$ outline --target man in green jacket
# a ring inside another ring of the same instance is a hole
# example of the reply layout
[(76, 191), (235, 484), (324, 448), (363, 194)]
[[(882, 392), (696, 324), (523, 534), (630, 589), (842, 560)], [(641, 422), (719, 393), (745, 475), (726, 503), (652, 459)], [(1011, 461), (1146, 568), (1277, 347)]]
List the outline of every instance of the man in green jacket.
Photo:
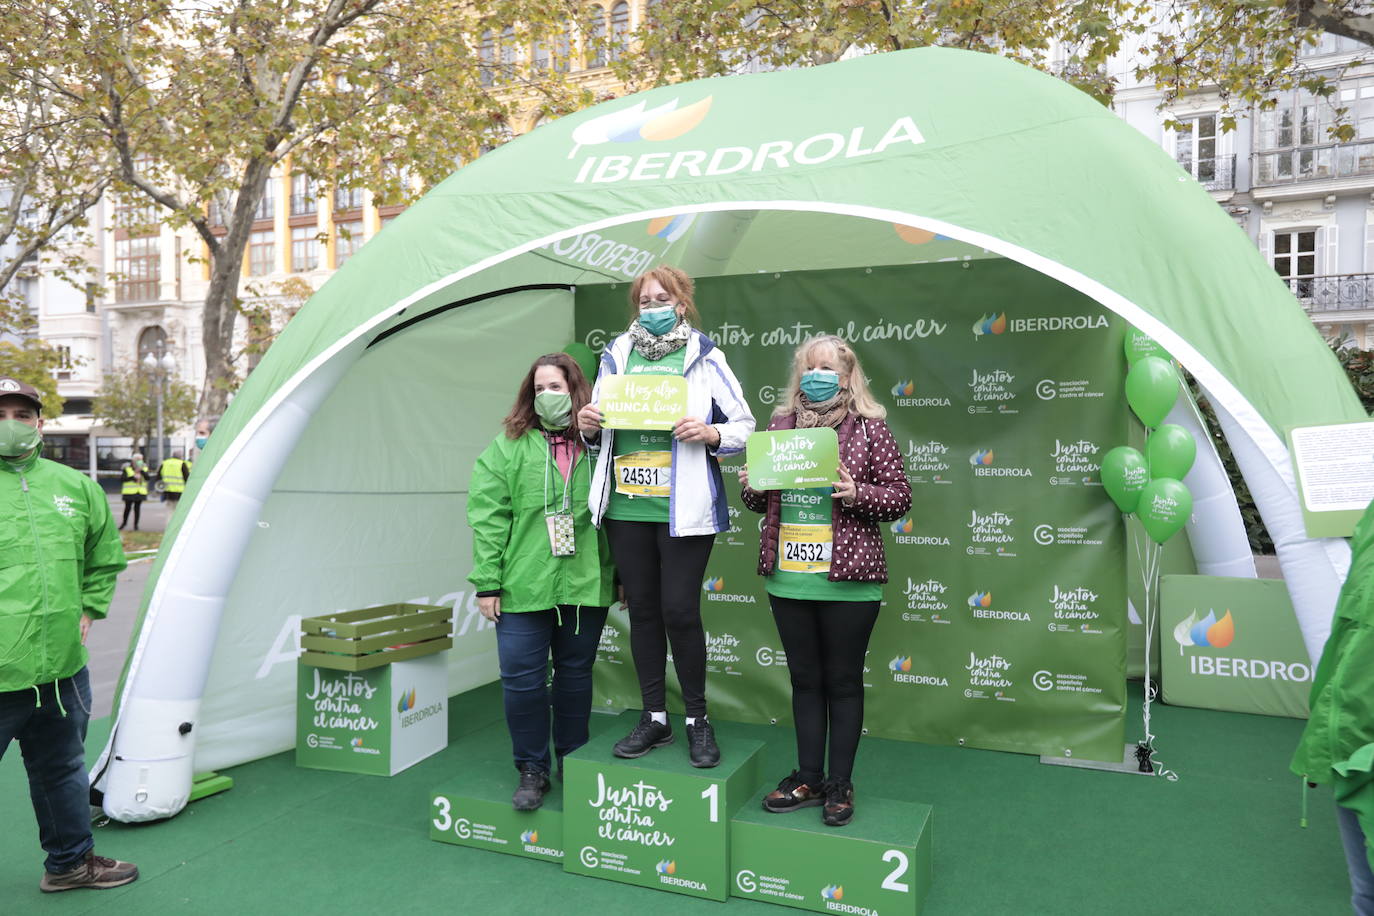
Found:
[(1374, 916), (1374, 851), (1368, 843), (1374, 836), (1374, 598), (1374, 502), (1362, 516), (1351, 541), (1351, 567), (1339, 597), (1330, 634), (1316, 671), (1309, 703), (1311, 712), (1291, 766), (1294, 772), (1315, 783), (1332, 783), (1352, 887), (1352, 906), (1357, 916)]
[(105, 494), (97, 484), (81, 473), (41, 457), (41, 398), (34, 388), (16, 379), (0, 376), (0, 758), (15, 738), (20, 743), (41, 843), (47, 855), (40, 887), (44, 892), (121, 886), (138, 878), (135, 865), (95, 855), (90, 827), (89, 785), (84, 762), (84, 744), (91, 700), (85, 641), (91, 621), (106, 617), (117, 575), (127, 564)]

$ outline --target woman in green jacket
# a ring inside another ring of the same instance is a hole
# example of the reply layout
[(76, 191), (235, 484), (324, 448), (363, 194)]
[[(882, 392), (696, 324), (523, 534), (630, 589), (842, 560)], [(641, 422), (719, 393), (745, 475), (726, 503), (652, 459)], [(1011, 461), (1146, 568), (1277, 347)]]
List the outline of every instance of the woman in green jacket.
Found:
[[(592, 666), (614, 588), (613, 568), (604, 534), (593, 527), (588, 506), (590, 463), (579, 435), (570, 426), (573, 417), (590, 399), (591, 389), (576, 362), (564, 353), (540, 356), (524, 378), (503, 430), (477, 460), (471, 480), (467, 514), (473, 537), (473, 563), (469, 581), (476, 587), (480, 612), (495, 623), (506, 716), (520, 779), (512, 801), (517, 810), (536, 810), (550, 786), (550, 706), (554, 751), (560, 770), (563, 756), (587, 742), (592, 690)], [(551, 656), (553, 667), (551, 689), (546, 676)]]

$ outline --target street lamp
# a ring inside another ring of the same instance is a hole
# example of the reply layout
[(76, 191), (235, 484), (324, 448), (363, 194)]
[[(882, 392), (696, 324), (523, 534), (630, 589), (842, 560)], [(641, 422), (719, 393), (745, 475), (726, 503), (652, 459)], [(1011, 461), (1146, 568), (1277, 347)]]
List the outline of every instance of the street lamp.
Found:
[(156, 441), (157, 450), (155, 467), (160, 467), (165, 457), (163, 445), (164, 441), (163, 407), (164, 393), (167, 380), (176, 371), (176, 362), (172, 355), (165, 351), (165, 344), (159, 340), (154, 350), (149, 350), (142, 359), (141, 365), (153, 378), (155, 389), (156, 413)]

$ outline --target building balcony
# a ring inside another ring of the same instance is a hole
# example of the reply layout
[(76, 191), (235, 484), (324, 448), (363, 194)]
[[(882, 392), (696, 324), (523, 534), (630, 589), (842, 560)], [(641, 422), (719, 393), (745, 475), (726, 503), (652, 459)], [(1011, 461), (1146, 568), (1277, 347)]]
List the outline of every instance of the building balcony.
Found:
[(1236, 156), (1234, 154), (1227, 156), (1220, 156), (1207, 159), (1200, 159), (1195, 162), (1180, 161), (1180, 165), (1191, 173), (1200, 184), (1210, 192), (1222, 192), (1235, 190), (1236, 178)]
[(1333, 318), (1335, 313), (1374, 310), (1374, 273), (1318, 276), (1310, 278), (1290, 279), (1288, 283), (1304, 309), (1315, 319), (1323, 317)]
[(1374, 140), (1349, 143), (1336, 143), (1259, 152), (1255, 153), (1252, 183), (1256, 188), (1289, 185), (1305, 182), (1368, 178), (1374, 183)]

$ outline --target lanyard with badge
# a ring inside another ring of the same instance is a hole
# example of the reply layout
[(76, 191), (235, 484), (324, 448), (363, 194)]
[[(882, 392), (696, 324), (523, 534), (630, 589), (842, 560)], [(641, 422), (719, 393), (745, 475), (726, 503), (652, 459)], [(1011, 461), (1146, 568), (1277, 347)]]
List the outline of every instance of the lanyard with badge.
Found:
[(546, 461), (544, 480), (544, 511), (549, 537), (552, 556), (558, 557), (575, 556), (575, 534), (574, 517), (571, 510), (571, 484), (577, 460), (581, 456), (573, 454), (567, 477), (564, 481), (562, 504), (551, 512), (549, 508), (548, 489), (550, 478), (551, 455), (554, 445), (550, 442), (545, 453)]

